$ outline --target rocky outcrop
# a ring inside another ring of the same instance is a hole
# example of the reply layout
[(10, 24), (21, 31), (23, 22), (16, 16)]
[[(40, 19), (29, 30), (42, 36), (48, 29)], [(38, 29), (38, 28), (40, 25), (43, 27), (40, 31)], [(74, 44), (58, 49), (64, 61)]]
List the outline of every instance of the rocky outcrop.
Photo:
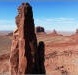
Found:
[(43, 27), (39, 26), (37, 27), (36, 27), (35, 31), (36, 29), (36, 33), (45, 32), (45, 29)]
[(45, 57), (44, 59), (45, 53), (44, 55), (45, 51), (45, 45), (43, 41), (40, 41), (38, 47), (37, 53), (36, 54), (38, 58), (37, 58), (36, 62), (38, 65), (38, 69), (35, 70), (37, 70), (37, 74), (45, 74), (45, 65), (44, 67)]
[[(35, 33), (34, 21), (33, 16), (32, 8), (29, 3), (22, 3), (22, 5), (18, 7), (18, 15), (16, 17), (16, 22), (17, 28), (14, 32), (13, 35), (13, 39), (11, 48), (10, 61), (11, 64), (10, 65), (11, 75), (19, 75), (28, 74), (32, 74), (36, 73), (40, 74), (40, 72), (36, 71), (35, 70), (39, 68), (38, 65), (37, 61), (35, 61), (42, 58), (36, 58), (38, 57), (37, 46), (37, 39)], [(37, 64), (37, 66), (34, 65)]]

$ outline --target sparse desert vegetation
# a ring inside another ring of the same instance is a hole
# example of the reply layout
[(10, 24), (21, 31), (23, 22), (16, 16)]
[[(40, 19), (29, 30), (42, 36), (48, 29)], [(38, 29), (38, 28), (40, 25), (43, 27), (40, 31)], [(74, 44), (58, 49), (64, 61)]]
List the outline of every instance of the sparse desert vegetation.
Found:
[[(50, 34), (47, 34), (43, 33), (45, 34), (40, 33), (42, 34), (37, 34), (37, 37), (38, 41), (44, 41), (45, 45), (45, 61), (46, 73), (52, 75), (58, 75), (56, 74), (61, 75), (78, 75), (78, 66), (77, 68), (78, 64), (78, 45), (77, 38), (74, 38), (78, 36), (78, 35), (68, 36), (63, 36), (57, 35), (53, 36), (50, 32)], [(9, 54), (11, 46), (11, 37), (13, 36), (8, 37), (10, 36), (0, 36), (0, 56), (1, 54), (0, 59), (0, 66), (1, 64), (0, 69), (0, 73), (8, 72), (9, 71)], [(6, 69), (7, 67), (8, 69)]]
[(1, 55), (5, 53), (9, 52), (9, 51), (11, 47), (11, 38), (8, 36), (0, 36), (0, 55)]

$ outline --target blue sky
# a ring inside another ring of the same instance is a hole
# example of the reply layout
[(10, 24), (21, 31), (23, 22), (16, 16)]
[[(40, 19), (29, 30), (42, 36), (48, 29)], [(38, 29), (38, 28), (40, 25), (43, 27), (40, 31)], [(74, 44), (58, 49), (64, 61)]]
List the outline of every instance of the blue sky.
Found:
[[(58, 31), (75, 31), (78, 27), (78, 2), (74, 2), (74, 1), (72, 2), (68, 1), (70, 2), (56, 1), (37, 1), (39, 0), (35, 1), (36, 0), (32, 1), (31, 0), (29, 1), (28, 1), (32, 7), (33, 8), (33, 12), (34, 18), (35, 26), (41, 26), (45, 28), (47, 30), (51, 30), (56, 29)], [(21, 0), (17, 0), (19, 1), (10, 0), (12, 1), (8, 0), (9, 1), (2, 0), (4, 1), (0, 1), (0, 30), (14, 30), (16, 26), (15, 23), (15, 17), (17, 14), (17, 7), (23, 2), (25, 1)]]

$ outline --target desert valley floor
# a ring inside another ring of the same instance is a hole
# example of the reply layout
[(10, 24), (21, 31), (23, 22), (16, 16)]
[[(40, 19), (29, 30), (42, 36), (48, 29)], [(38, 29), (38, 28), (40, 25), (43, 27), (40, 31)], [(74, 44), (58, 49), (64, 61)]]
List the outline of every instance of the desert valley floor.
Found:
[[(37, 34), (38, 43), (40, 41), (44, 41), (45, 45), (45, 62), (46, 74), (49, 75), (78, 75), (78, 34), (74, 34), (70, 36), (55, 35), (51, 34), (53, 33), (47, 34), (41, 33), (43, 34)], [(0, 36), (0, 74), (1, 74), (5, 73), (4, 74), (9, 72), (9, 64), (10, 66), (9, 59), (9, 55), (11, 46), (11, 42), (12, 38), (11, 36)]]

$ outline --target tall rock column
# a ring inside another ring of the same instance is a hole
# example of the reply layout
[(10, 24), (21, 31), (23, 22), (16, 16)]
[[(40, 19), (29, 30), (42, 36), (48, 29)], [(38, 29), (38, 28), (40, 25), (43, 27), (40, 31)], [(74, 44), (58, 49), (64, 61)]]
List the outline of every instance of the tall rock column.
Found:
[[(33, 16), (32, 7), (27, 3), (23, 3), (19, 8), (20, 11), (21, 9), (21, 18), (19, 28), (19, 73), (21, 74), (23, 72), (26, 74), (32, 74), (33, 73), (34, 63), (34, 54), (37, 49), (37, 41), (35, 33), (34, 21)], [(27, 63), (26, 61), (27, 59)]]
[(34, 22), (33, 18), (32, 7), (27, 3), (22, 3), (22, 5), (18, 7), (18, 14), (16, 18), (16, 21), (17, 29), (13, 34), (13, 39), (12, 44), (10, 57), (11, 69), (11, 75), (17, 75), (28, 74), (32, 74), (33, 72), (35, 59), (34, 58), (35, 51), (37, 50), (37, 41), (35, 33)]

